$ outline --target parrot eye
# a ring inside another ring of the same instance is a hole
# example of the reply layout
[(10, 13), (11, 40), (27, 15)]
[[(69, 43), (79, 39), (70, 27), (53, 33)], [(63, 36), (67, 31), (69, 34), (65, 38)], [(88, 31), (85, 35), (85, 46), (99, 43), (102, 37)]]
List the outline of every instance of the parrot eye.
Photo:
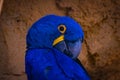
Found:
[(61, 33), (65, 33), (66, 29), (65, 25), (60, 25), (59, 24), (58, 29)]

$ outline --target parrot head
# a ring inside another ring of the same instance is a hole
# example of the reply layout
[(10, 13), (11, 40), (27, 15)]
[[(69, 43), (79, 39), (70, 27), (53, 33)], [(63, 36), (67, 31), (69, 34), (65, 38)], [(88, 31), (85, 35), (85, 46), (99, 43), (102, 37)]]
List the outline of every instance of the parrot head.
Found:
[(27, 47), (28, 49), (37, 48), (55, 48), (69, 56), (74, 59), (79, 55), (81, 49), (82, 41), (83, 43), (84, 34), (81, 27), (76, 21), (69, 17), (65, 16), (49, 15), (43, 17), (42, 18), (35, 22), (29, 30), (27, 36), (26, 40), (27, 42)]

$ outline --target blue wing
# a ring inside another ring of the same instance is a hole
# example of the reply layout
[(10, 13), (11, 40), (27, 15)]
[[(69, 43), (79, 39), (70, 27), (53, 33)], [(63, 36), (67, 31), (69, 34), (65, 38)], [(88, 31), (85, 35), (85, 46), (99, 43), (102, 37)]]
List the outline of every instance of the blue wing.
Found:
[(26, 52), (25, 62), (26, 64), (26, 71), (28, 79), (29, 80), (71, 80), (65, 76), (62, 72), (63, 71), (60, 71), (59, 67), (57, 67), (55, 63), (56, 63), (52, 55), (53, 54), (48, 53), (50, 52), (46, 50), (30, 50)]
[[(45, 49), (36, 49), (32, 50), (27, 50), (26, 53), (25, 59), (26, 71), (28, 79), (29, 80), (91, 80), (88, 78), (89, 77), (85, 75), (85, 77), (84, 74), (85, 73), (82, 74), (82, 72), (85, 72), (84, 71), (77, 69), (75, 70), (76, 63), (74, 63), (71, 59), (67, 59), (68, 57), (64, 55), (59, 52), (55, 51), (54, 50), (54, 54), (51, 50)], [(84, 78), (81, 77), (81, 74), (82, 76), (83, 74)], [(59, 53), (61, 54), (60, 56)], [(82, 69), (81, 67), (80, 69)], [(75, 71), (77, 72), (74, 72)]]

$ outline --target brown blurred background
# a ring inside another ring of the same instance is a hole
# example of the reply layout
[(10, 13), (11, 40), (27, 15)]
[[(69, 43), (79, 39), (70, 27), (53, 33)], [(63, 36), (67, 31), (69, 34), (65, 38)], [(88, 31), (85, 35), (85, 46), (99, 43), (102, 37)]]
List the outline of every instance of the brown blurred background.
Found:
[(69, 16), (73, 18), (79, 23), (82, 25), (85, 35), (85, 40), (83, 44), (82, 51), (79, 57), (82, 63), (85, 67), (92, 78), (92, 80), (120, 80), (120, 0), (4, 0), (2, 11), (0, 17), (0, 80), (27, 80), (26, 77), (24, 69), (24, 59), (26, 48), (25, 38), (26, 36), (27, 31), (32, 24), (37, 20), (43, 16), (47, 14), (65, 15)]

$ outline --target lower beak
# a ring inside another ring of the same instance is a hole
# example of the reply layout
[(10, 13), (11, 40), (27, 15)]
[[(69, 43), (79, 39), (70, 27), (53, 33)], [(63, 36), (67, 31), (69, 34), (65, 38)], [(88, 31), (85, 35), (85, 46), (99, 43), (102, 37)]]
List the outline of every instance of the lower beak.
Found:
[(78, 40), (76, 41), (62, 41), (55, 46), (55, 48), (56, 48), (67, 55), (68, 56), (72, 58), (72, 59), (76, 59), (80, 53), (81, 49), (82, 42), (80, 41), (82, 40)]

